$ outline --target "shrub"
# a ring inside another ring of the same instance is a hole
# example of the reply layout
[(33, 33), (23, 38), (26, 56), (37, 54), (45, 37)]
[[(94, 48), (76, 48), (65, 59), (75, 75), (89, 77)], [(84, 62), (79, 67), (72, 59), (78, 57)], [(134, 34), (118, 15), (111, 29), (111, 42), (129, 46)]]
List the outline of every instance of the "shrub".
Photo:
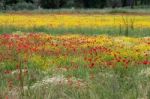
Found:
[(0, 3), (0, 11), (3, 10), (3, 5), (4, 4)]
[(12, 10), (33, 10), (37, 8), (37, 6), (31, 3), (22, 2), (15, 4), (13, 7), (12, 5)]

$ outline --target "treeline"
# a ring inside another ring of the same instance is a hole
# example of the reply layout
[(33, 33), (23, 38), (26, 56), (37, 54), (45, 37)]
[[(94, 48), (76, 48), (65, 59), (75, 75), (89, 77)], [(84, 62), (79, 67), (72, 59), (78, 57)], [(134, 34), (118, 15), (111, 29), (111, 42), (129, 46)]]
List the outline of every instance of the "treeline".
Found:
[(134, 8), (136, 6), (146, 6), (150, 5), (150, 0), (0, 0), (0, 8), (4, 10), (15, 9), (13, 10), (22, 9), (38, 9), (36, 8), (50, 9), (67, 8), (101, 8), (110, 7), (114, 8), (119, 7), (129, 7)]

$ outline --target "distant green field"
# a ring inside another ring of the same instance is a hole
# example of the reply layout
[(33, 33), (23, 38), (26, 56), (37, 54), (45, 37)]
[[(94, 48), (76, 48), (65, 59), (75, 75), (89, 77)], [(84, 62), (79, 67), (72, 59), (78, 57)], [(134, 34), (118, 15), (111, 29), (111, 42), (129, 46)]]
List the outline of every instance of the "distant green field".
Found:
[[(100, 35), (105, 34), (115, 36), (125, 36), (126, 34), (126, 28), (121, 28), (121, 30), (118, 26), (118, 28), (111, 27), (97, 28), (80, 28), (82, 27), (74, 28), (52, 28), (42, 27), (26, 28), (28, 29), (15, 27), (9, 26), (11, 27), (0, 27), (0, 32), (1, 34), (8, 33), (10, 33), (8, 34), (15, 32), (13, 33), (17, 32), (34, 33), (42, 33), (40, 32), (54, 35), (74, 34), (78, 34), (89, 35)], [(143, 28), (145, 29), (135, 28), (137, 29), (132, 30), (134, 29), (129, 29), (128, 32), (129, 32), (127, 36), (134, 37), (145, 37), (150, 36), (150, 28)]]

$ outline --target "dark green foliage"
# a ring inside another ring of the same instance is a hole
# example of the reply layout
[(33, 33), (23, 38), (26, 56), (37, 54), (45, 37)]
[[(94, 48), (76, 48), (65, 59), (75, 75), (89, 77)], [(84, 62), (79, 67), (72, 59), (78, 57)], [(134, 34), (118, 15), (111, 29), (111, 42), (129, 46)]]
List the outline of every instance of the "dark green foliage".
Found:
[(35, 6), (40, 7), (47, 9), (54, 8), (52, 9), (61, 8), (68, 8), (72, 7), (83, 8), (101, 8), (110, 7), (114, 8), (119, 7), (129, 7), (134, 8), (136, 6), (149, 6), (150, 4), (150, 0), (0, 0), (0, 7), (6, 10), (7, 10), (7, 6), (14, 6), (19, 3), (23, 3), (24, 2), (28, 3), (32, 4), (31, 3)]
[(46, 9), (51, 8), (58, 8), (65, 7), (65, 5), (67, 5), (68, 0), (43, 0), (45, 1), (41, 0), (40, 3), (42, 8), (48, 8)]
[(21, 3), (17, 3), (14, 7), (13, 5), (12, 10), (23, 10), (27, 9), (28, 10), (32, 10), (37, 8), (36, 5), (32, 4), (33, 3), (20, 2)]

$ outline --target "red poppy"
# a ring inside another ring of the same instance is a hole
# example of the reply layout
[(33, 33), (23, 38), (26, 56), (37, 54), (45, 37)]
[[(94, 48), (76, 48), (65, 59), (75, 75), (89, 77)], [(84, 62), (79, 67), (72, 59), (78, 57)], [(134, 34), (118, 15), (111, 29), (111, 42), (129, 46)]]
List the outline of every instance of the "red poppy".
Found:
[(144, 66), (145, 65), (149, 65), (150, 63), (150, 62), (146, 60), (147, 61), (143, 61)]
[(95, 64), (93, 63), (91, 63), (90, 66), (90, 68), (93, 68)]

